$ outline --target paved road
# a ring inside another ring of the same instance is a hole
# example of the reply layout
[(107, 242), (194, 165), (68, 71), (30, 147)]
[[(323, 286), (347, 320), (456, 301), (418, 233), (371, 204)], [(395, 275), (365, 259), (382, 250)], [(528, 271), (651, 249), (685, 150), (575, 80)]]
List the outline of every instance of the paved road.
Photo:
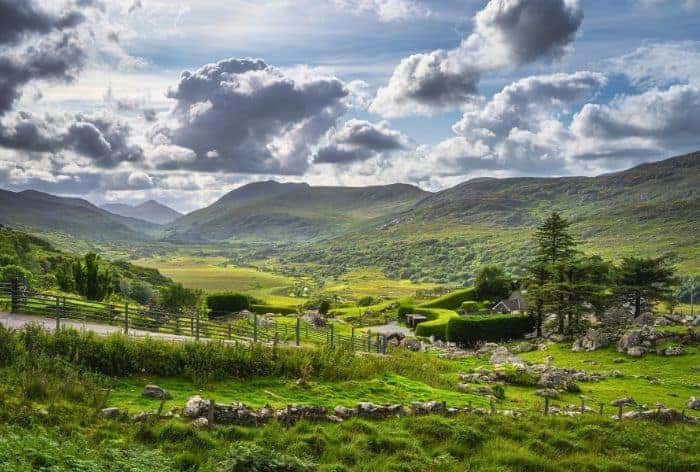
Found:
[[(0, 323), (9, 328), (17, 329), (29, 324), (38, 324), (49, 331), (53, 331), (56, 327), (56, 323), (55, 319), (21, 314), (12, 314), (0, 312)], [(60, 323), (61, 327), (71, 327), (80, 330), (91, 331), (101, 335), (106, 335), (114, 333), (123, 333), (123, 328), (118, 326), (113, 326), (67, 319), (61, 318)], [(154, 332), (134, 329), (129, 329), (129, 335), (139, 337), (144, 337), (149, 336), (155, 338), (178, 341), (190, 341), (195, 339), (195, 337)]]

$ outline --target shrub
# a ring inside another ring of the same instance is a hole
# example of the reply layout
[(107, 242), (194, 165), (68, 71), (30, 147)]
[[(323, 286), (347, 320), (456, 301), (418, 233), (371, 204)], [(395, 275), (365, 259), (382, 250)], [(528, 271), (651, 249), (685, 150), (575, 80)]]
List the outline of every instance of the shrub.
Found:
[(206, 301), (212, 315), (217, 316), (240, 311), (251, 307), (251, 302), (249, 297), (244, 294), (230, 292), (232, 293), (221, 293), (208, 295)]
[(474, 285), (478, 299), (485, 299), (487, 298), (499, 300), (505, 298), (510, 294), (511, 288), (511, 282), (500, 267), (496, 266), (485, 266), (477, 273)]
[(0, 267), (0, 282), (6, 283), (10, 283), (15, 279), (19, 279), (20, 283), (24, 283), (31, 286), (33, 280), (33, 276), (31, 272), (24, 268), (20, 266), (16, 265), (9, 265)]
[(472, 313), (480, 310), (480, 305), (478, 302), (474, 301), (466, 301), (461, 304), (461, 309), (468, 313)]
[(315, 470), (314, 466), (303, 462), (295, 458), (283, 455), (273, 450), (267, 450), (253, 444), (248, 445), (239, 443), (232, 446), (229, 450), (226, 459), (219, 464), (218, 470), (225, 472), (246, 472), (250, 471), (271, 472), (302, 472)]
[(459, 317), (457, 313), (453, 311), (445, 309), (433, 309), (417, 308), (413, 311), (417, 314), (421, 314), (427, 317), (427, 321), (419, 323), (415, 330), (415, 335), (420, 336), (428, 337), (432, 336), (436, 339), (444, 341), (447, 340), (446, 333), (447, 322), (450, 318)]
[(534, 328), (534, 323), (532, 317), (525, 315), (479, 315), (475, 316), (454, 318), (448, 320), (446, 332), (448, 341), (468, 345), (473, 345), (480, 341), (502, 341), (522, 337)]
[(367, 296), (360, 298), (357, 303), (359, 307), (365, 307), (370, 306), (375, 303), (374, 302), (374, 298), (371, 296)]
[(401, 321), (405, 322), (406, 320), (406, 315), (409, 314), (415, 313), (415, 306), (400, 305), (397, 311), (397, 316), (399, 321)]

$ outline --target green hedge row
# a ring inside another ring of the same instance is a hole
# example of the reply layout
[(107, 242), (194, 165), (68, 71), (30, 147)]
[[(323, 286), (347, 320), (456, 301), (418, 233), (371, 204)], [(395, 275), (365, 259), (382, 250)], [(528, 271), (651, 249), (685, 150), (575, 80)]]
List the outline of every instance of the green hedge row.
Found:
[(225, 293), (217, 293), (208, 295), (206, 299), (207, 305), (213, 316), (219, 316), (236, 312), (246, 309), (249, 309), (251, 305), (251, 299), (246, 294), (227, 292)]
[(447, 341), (468, 345), (473, 345), (480, 341), (503, 341), (522, 337), (527, 333), (534, 329), (534, 319), (527, 315), (497, 315), (475, 315), (449, 319), (447, 324), (446, 333)]
[(466, 301), (472, 301), (476, 300), (476, 292), (474, 287), (458, 290), (424, 303), (419, 306), (426, 308), (435, 308), (450, 309), (454, 310), (460, 308), (461, 304)]
[(251, 311), (260, 314), (272, 313), (285, 315), (294, 314), (298, 312), (297, 308), (287, 306), (283, 306), (260, 304), (252, 304), (249, 309)]

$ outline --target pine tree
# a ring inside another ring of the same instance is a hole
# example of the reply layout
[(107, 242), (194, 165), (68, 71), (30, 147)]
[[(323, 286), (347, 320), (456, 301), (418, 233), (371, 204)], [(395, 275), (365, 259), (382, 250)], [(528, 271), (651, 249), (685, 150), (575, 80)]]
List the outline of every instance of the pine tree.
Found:
[(640, 316), (643, 299), (648, 303), (667, 299), (672, 293), (673, 286), (678, 282), (675, 276), (675, 269), (672, 265), (669, 257), (662, 256), (657, 258), (646, 258), (628, 257), (623, 259), (618, 274), (616, 291), (619, 295), (633, 303), (635, 308), (634, 317)]

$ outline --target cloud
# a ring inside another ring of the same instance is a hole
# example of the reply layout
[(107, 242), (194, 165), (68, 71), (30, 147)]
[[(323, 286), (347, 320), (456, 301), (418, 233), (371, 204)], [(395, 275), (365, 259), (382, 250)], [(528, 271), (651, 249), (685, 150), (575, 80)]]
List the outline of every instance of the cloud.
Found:
[(697, 148), (697, 138), (700, 133), (700, 88), (692, 85), (675, 85), (665, 90), (653, 89), (637, 95), (621, 95), (607, 104), (587, 104), (575, 115), (570, 128), (577, 139), (571, 146), (570, 153), (576, 158), (590, 159), (611, 158), (650, 154), (672, 149), (685, 150)]
[(569, 138), (569, 131), (560, 121), (561, 115), (568, 112), (569, 108), (592, 97), (597, 90), (607, 83), (605, 76), (597, 72), (581, 71), (570, 74), (562, 73), (528, 77), (517, 81), (505, 87), (489, 100), (474, 101), (464, 113), (461, 119), (453, 126), (453, 131), (459, 136), (442, 141), (429, 154), (429, 159), (435, 162), (436, 172), (446, 175), (462, 174), (478, 170), (504, 170), (525, 173), (553, 173), (562, 170), (566, 163), (564, 151)]
[(33, 0), (0, 0), (0, 45), (9, 45), (16, 44), (31, 34), (46, 34), (52, 31), (59, 31), (77, 26), (85, 20), (84, 15), (76, 9), (67, 10), (60, 15), (53, 15), (38, 8)]
[(409, 144), (409, 139), (399, 132), (390, 128), (386, 122), (376, 124), (363, 120), (354, 119), (347, 121), (341, 129), (329, 131), (327, 138), (328, 144), (319, 148), (314, 158), (315, 163), (346, 163), (365, 160), (379, 155), (407, 148)]
[(634, 85), (646, 88), (668, 86), (680, 83), (691, 83), (700, 86), (700, 41), (687, 41), (648, 43), (641, 46), (631, 52), (604, 62), (604, 69), (609, 72), (626, 75)]
[(419, 2), (414, 0), (332, 0), (337, 7), (356, 13), (365, 13), (369, 12), (374, 13), (381, 22), (387, 22), (411, 20), (418, 18), (424, 18), (429, 17), (431, 13), (430, 9), (426, 7)]
[(462, 41), (459, 47), (448, 51), (436, 50), (429, 53), (416, 54), (403, 59), (392, 75), (387, 86), (380, 88), (369, 110), (386, 117), (403, 116), (416, 113), (425, 114), (458, 106), (477, 92), (479, 82), (483, 74), (501, 69), (521, 66), (538, 60), (551, 61), (562, 57), (575, 37), (584, 16), (577, 0), (492, 0), (474, 16), (474, 31)]
[(110, 115), (48, 115), (44, 118), (38, 117), (26, 112), (20, 112), (0, 125), (0, 146), (20, 151), (55, 154), (69, 150), (89, 159), (91, 165), (100, 168), (113, 168), (124, 162), (140, 162), (143, 158), (142, 148), (130, 143), (131, 128), (123, 122)]
[(333, 77), (319, 74), (312, 70), (300, 69), (288, 73), (273, 67), (258, 59), (227, 59), (214, 64), (208, 64), (193, 72), (183, 72), (179, 84), (169, 90), (168, 96), (176, 102), (169, 119), (159, 122), (150, 133), (151, 142), (178, 146), (193, 150), (198, 159), (184, 162), (180, 160), (159, 163), (159, 168), (170, 169), (180, 168), (204, 171), (217, 171), (250, 173), (302, 174), (307, 168), (312, 148), (346, 111), (349, 92), (343, 82)]

